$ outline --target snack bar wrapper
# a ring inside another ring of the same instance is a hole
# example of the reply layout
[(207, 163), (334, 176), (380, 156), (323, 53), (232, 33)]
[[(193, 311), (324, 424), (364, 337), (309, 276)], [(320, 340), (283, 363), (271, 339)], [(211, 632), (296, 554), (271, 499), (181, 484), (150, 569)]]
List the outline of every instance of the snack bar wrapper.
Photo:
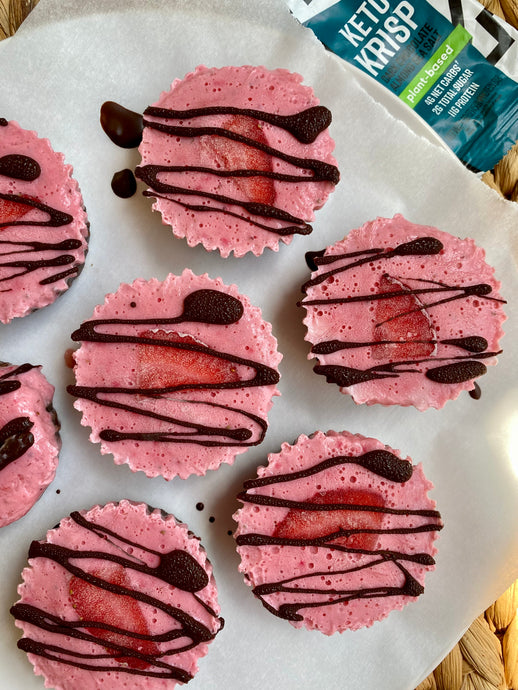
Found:
[(382, 84), (418, 114), (444, 141), (464, 164), (476, 172), (490, 170), (518, 140), (518, 84), (515, 80), (518, 69), (518, 32), (483, 8), (476, 0), (437, 0), (433, 6), (424, 0), (287, 0), (287, 4), (295, 17), (308, 28), (333, 52)]

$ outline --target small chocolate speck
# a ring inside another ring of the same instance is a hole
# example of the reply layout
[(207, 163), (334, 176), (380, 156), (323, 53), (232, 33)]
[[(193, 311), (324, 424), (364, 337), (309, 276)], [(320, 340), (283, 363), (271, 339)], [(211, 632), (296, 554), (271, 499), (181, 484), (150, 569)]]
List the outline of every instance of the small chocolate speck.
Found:
[(469, 392), (470, 397), (476, 400), (480, 399), (482, 392), (480, 386), (475, 381), (474, 386), (475, 387), (471, 390)]
[(227, 533), (227, 535), (232, 536), (233, 532), (232, 530), (228, 530)]
[(210, 516), (209, 518), (209, 522), (213, 523), (215, 522), (215, 518), (214, 516)]
[(60, 488), (59, 490), (58, 488), (56, 491), (56, 494), (60, 494), (61, 492)]
[(202, 502), (198, 502), (196, 505), (196, 508), (198, 511), (202, 511), (204, 508), (204, 504)]
[(135, 304), (137, 303), (133, 301), (130, 303), (130, 307), (134, 308), (138, 305)]

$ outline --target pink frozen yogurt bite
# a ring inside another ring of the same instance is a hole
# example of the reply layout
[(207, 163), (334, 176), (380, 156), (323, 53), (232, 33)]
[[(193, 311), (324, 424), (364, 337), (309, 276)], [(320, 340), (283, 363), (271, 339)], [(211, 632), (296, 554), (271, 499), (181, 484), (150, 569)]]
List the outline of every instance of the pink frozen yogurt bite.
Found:
[(2, 257), (0, 263), (0, 322), (7, 323), (16, 317), (22, 317), (37, 309), (50, 304), (67, 289), (72, 281), (81, 271), (87, 250), (88, 224), (82, 198), (77, 183), (72, 177), (72, 167), (65, 164), (63, 155), (54, 151), (47, 139), (40, 139), (35, 132), (22, 129), (17, 123), (0, 118), (0, 241)]
[(313, 371), (339, 386), (341, 392), (349, 393), (356, 403), (414, 406), (418, 409), (440, 408), (466, 390), (476, 397), (481, 392), (474, 380), (486, 373), (487, 366), (496, 364), (505, 317), (499, 283), (494, 276), (494, 270), (485, 262), (485, 252), (470, 239), (460, 239), (433, 227), (414, 224), (397, 215), (393, 219), (379, 218), (349, 233), (345, 238), (321, 252), (311, 253), (307, 258), (314, 271), (302, 288), (305, 295), (301, 303), (306, 311), (307, 340), (313, 345), (309, 357), (319, 360)]
[(201, 243), (207, 250), (217, 249), (224, 258), (232, 252), (238, 257), (250, 252), (258, 256), (266, 248), (278, 251), (280, 241), (289, 244), (295, 234), (310, 234), (315, 209), (322, 207), (340, 177), (332, 153), (335, 144), (327, 131), (331, 121), (331, 111), (320, 105), (311, 87), (303, 85), (301, 76), (283, 69), (269, 70), (259, 66), (208, 68), (201, 66), (184, 78), (175, 80), (169, 91), (162, 93), (158, 101), (144, 112), (143, 140), (139, 148), (143, 161), (135, 174), (148, 185), (147, 194), (155, 198), (153, 209), (160, 211), (164, 223), (171, 226), (175, 236), (186, 239), (190, 247)]
[(394, 609), (401, 609), (423, 593), (426, 572), (434, 569), (435, 539), (442, 526), (441, 517), (427, 493), (432, 487), (420, 467), (377, 440), (345, 432), (330, 432), (300, 437), (294, 445), (283, 444), (280, 453), (268, 455), (268, 466), (258, 468), (258, 478), (246, 482), (238, 498), (243, 504), (234, 517), (239, 525), (235, 535), (245, 580), (267, 610), (298, 628), (316, 629), (327, 635), (368, 626), (384, 618)]
[(40, 371), (40, 367), (29, 364), (15, 365), (0, 363), (0, 527), (4, 527), (25, 515), (40, 497), (55, 476), (61, 444), (59, 433), (59, 421), (52, 405), (54, 388)]
[(224, 625), (219, 613), (216, 585), (206, 553), (195, 536), (172, 516), (143, 504), (123, 501), (74, 512), (46, 534), (46, 539), (32, 542), (29, 551), (29, 562), (22, 574), (22, 583), (17, 590), (21, 598), (10, 610), (23, 634), (17, 646), (26, 652), (36, 674), (45, 677), (45, 686), (63, 690), (94, 690), (123, 687), (135, 690), (168, 690), (191, 679), (198, 670), (197, 661), (207, 653), (209, 644)]
[(197, 276), (187, 269), (179, 276), (169, 275), (163, 283), (155, 279), (124, 284), (95, 309), (93, 319), (85, 322), (71, 337), (82, 344), (74, 355), (76, 384), (67, 390), (77, 397), (75, 407), (82, 412), (82, 424), (92, 428), (90, 440), (101, 443), (101, 453), (112, 453), (117, 464), (127, 463), (133, 471), (142, 470), (148, 476), (185, 477), (215, 469), (223, 462), (231, 464), (237, 455), (262, 442), (267, 429), (267, 414), (278, 391), (276, 385), (279, 379), (277, 366), (281, 359), (270, 325), (262, 319), (261, 312), (233, 286), (225, 286), (221, 279), (211, 279), (206, 275)]

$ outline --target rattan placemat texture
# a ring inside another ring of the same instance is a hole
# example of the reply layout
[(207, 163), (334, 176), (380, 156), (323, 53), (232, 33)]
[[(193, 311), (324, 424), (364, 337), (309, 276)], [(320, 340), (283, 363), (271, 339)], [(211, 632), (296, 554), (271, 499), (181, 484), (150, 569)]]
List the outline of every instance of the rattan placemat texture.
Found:
[[(475, 620), (458, 643), (433, 672), (415, 690), (518, 690), (518, 579), (499, 599)], [(491, 171), (486, 171), (482, 177), (483, 181), (505, 198), (518, 202), (518, 142)], [(0, 0), (0, 40), (13, 35), (39, 0)], [(518, 0), (480, 0), (486, 9), (502, 18), (518, 30)]]

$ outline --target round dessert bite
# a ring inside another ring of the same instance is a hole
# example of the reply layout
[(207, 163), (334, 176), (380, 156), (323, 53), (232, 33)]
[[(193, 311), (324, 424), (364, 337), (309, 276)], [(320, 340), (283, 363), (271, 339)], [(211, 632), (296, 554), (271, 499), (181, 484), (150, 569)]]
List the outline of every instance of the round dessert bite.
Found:
[(0, 322), (7, 323), (16, 317), (22, 317), (37, 309), (53, 303), (57, 297), (67, 289), (72, 281), (81, 272), (87, 250), (88, 224), (78, 183), (72, 178), (72, 167), (65, 164), (63, 155), (54, 151), (47, 139), (39, 139), (35, 132), (22, 129), (17, 123), (0, 118), (0, 240), (2, 259), (0, 263)]
[(23, 634), (17, 646), (26, 652), (36, 674), (44, 676), (45, 686), (68, 690), (126, 687), (167, 690), (190, 680), (198, 670), (196, 661), (207, 653), (209, 645), (224, 624), (218, 613), (217, 591), (211, 565), (197, 538), (172, 516), (143, 504), (123, 501), (74, 512), (48, 533), (45, 540), (32, 542), (29, 551), (29, 563), (22, 573), (22, 583), (18, 588), (20, 599), (10, 610)]
[(413, 224), (397, 214), (393, 219), (380, 218), (352, 231), (342, 240), (322, 251), (307, 255), (308, 262), (314, 271), (301, 290), (306, 294), (301, 304), (306, 310), (307, 339), (312, 345), (310, 357), (319, 360), (313, 371), (339, 386), (341, 392), (350, 394), (356, 403), (413, 406), (420, 410), (443, 407), (448, 400), (457, 398), (463, 390), (472, 391), (475, 398), (479, 391), (475, 379), (486, 373), (486, 366), (496, 364), (505, 313), (502, 306), (505, 302), (499, 294), (500, 284), (495, 278), (493, 269), (485, 262), (485, 252), (470, 239), (460, 239), (433, 227)]
[(423, 592), (426, 572), (434, 569), (435, 539), (443, 524), (434, 502), (426, 494), (433, 486), (424, 476), (421, 465), (413, 466), (410, 459), (402, 459), (399, 452), (374, 439), (348, 433), (329, 432), (300, 437), (294, 445), (284, 444), (280, 453), (268, 455), (268, 466), (258, 468), (258, 478), (247, 482), (238, 497), (244, 504), (234, 516), (238, 524), (235, 535), (245, 580), (267, 610), (298, 628), (316, 629), (327, 635), (370, 625), (412, 601)]
[(28, 364), (17, 366), (0, 362), (0, 528), (5, 526), (20, 518), (28, 512), (54, 478), (56, 471), (61, 443), (59, 435), (59, 423), (52, 404), (54, 388), (41, 372), (39, 367)]
[(155, 198), (153, 208), (160, 212), (164, 223), (171, 226), (175, 236), (186, 239), (190, 247), (200, 243), (208, 250), (217, 249), (224, 258), (233, 252), (237, 258), (249, 252), (260, 255), (266, 247), (277, 251), (281, 241), (288, 245), (295, 234), (309, 234), (315, 210), (322, 206), (338, 181), (339, 175), (332, 153), (335, 145), (327, 130), (332, 118), (329, 110), (321, 105), (309, 86), (302, 85), (302, 77), (283, 69), (270, 70), (256, 66), (209, 68), (201, 66), (184, 78), (175, 80), (168, 92), (162, 93), (158, 101), (144, 112), (143, 140), (139, 148), (143, 164), (137, 168), (136, 175), (148, 185), (147, 194)]
[(74, 354), (76, 385), (67, 389), (78, 398), (74, 406), (82, 412), (82, 424), (92, 428), (90, 440), (101, 443), (101, 453), (112, 453), (117, 464), (127, 463), (133, 471), (141, 470), (151, 477), (160, 475), (167, 479), (205, 473), (208, 469), (215, 469), (223, 462), (231, 464), (237, 455), (262, 442), (267, 428), (267, 417), (279, 378), (277, 366), (281, 358), (269, 324), (262, 319), (261, 312), (233, 286), (226, 286), (220, 279), (212, 280), (207, 275), (197, 276), (187, 269), (179, 276), (169, 275), (164, 282), (137, 280), (132, 285), (124, 284), (95, 309), (93, 319), (84, 323), (71, 337), (82, 345)]

